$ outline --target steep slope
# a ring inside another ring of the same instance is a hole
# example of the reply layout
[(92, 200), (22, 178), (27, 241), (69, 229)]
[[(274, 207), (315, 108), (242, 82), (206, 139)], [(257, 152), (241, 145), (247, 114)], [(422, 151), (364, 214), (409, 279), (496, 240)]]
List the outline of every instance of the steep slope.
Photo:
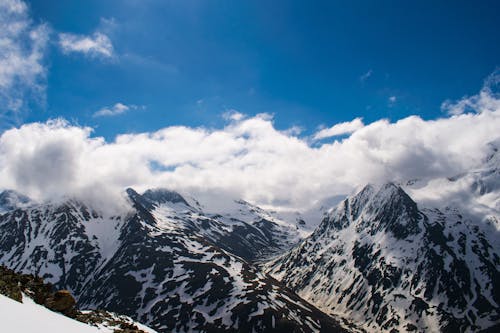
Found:
[[(206, 217), (181, 197), (169, 192), (147, 192), (142, 196), (129, 188), (128, 192), (133, 208), (121, 216), (106, 217), (73, 200), (56, 205), (48, 204), (26, 209), (16, 209), (0, 216), (0, 263), (24, 272), (35, 273), (54, 283), (57, 287), (71, 290), (84, 308), (101, 308), (125, 314), (162, 332), (220, 332), (277, 332), (282, 331), (313, 332), (345, 332), (337, 322), (283, 287), (280, 283), (262, 273), (242, 258), (222, 249), (229, 246), (220, 234), (234, 229), (215, 218)], [(236, 222), (245, 224), (255, 232), (256, 228), (243, 222)], [(245, 238), (245, 233), (237, 236)]]
[(290, 251), (267, 264), (266, 269), (272, 275), (294, 289), (301, 296), (328, 313), (350, 318), (370, 331), (437, 331), (454, 332), (475, 331), (492, 326), (500, 320), (500, 268), (499, 248), (492, 245), (499, 232), (491, 225), (466, 219), (456, 210), (421, 209), (401, 188), (393, 184), (385, 184), (379, 188), (369, 185), (357, 194), (346, 199), (331, 211), (312, 235)]
[(45, 204), (24, 209), (16, 209), (0, 216), (0, 263), (17, 271), (34, 274), (40, 276), (60, 289), (67, 289), (76, 294), (80, 293), (85, 283), (91, 278), (96, 268), (103, 264), (119, 245), (118, 241), (119, 231), (126, 217), (122, 216), (114, 217), (104, 217), (73, 199), (59, 204)]
[[(65, 333), (69, 332), (80, 333), (112, 333), (112, 330), (102, 329), (85, 324), (51, 311), (41, 305), (36, 304), (34, 301), (24, 296), (22, 304), (0, 294), (0, 308), (2, 312), (2, 318), (0, 326), (4, 332), (34, 333), (42, 331), (56, 333)], [(26, 320), (27, 317), (31, 320)]]

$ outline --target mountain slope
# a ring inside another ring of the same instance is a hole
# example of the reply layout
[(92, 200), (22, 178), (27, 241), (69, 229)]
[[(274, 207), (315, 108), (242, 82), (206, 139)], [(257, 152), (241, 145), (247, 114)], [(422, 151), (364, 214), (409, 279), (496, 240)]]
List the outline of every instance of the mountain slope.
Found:
[(268, 263), (265, 269), (296, 292), (326, 312), (352, 319), (370, 331), (390, 331), (394, 329), (401, 331), (474, 331), (491, 326), (500, 320), (500, 260), (498, 247), (492, 247), (499, 232), (490, 225), (468, 220), (456, 210), (421, 209), (401, 188), (393, 184), (385, 184), (379, 188), (369, 185), (357, 194), (346, 199), (331, 211), (312, 235), (290, 251)]
[[(0, 216), (0, 263), (23, 272), (37, 273), (58, 287), (71, 290), (83, 308), (101, 308), (122, 313), (147, 324), (160, 332), (195, 332), (199, 331), (268, 332), (290, 331), (305, 332), (341, 332), (346, 331), (334, 320), (283, 287), (280, 283), (259, 271), (239, 255), (225, 251), (231, 247), (222, 236), (235, 232), (232, 226), (205, 215), (181, 197), (169, 192), (147, 192), (141, 195), (129, 188), (128, 193), (133, 207), (121, 216), (105, 217), (73, 199), (56, 205), (47, 204), (24, 209), (16, 209)], [(255, 248), (267, 246), (266, 239), (260, 244), (252, 241), (252, 233), (260, 232), (256, 227), (241, 221), (233, 221), (238, 225), (246, 226), (249, 232), (238, 233), (237, 237), (246, 238), (248, 243)]]
[[(42, 306), (37, 304), (28, 297), (24, 297), (22, 304), (0, 294), (0, 308), (2, 312), (2, 322), (0, 326), (7, 332), (33, 333), (42, 331), (46, 332), (61, 333), (73, 332), (78, 333), (112, 333), (112, 330), (100, 330), (99, 328), (90, 326), (49, 310)], [(26, 320), (27, 317), (31, 320)]]

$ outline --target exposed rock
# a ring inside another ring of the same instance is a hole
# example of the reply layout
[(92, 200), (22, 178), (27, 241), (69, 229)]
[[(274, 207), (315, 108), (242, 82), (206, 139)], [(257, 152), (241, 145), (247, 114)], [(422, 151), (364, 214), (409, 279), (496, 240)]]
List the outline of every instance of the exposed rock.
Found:
[(45, 300), (44, 305), (48, 308), (55, 311), (60, 312), (70, 317), (76, 317), (76, 301), (68, 290), (59, 290)]

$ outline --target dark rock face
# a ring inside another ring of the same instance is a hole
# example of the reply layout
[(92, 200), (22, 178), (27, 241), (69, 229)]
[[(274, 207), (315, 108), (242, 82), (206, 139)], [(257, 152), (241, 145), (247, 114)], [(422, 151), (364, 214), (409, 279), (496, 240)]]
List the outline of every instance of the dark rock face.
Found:
[(427, 331), (460, 332), (484, 329), (500, 321), (500, 313), (498, 288), (500, 260), (499, 249), (492, 246), (499, 233), (490, 226), (464, 219), (460, 213), (454, 210), (418, 209), (416, 203), (400, 188), (392, 184), (387, 184), (377, 189), (369, 185), (354, 196), (347, 199), (331, 212), (312, 235), (290, 251), (267, 264), (265, 269), (300, 295), (326, 312), (353, 319), (369, 331)]
[[(215, 217), (203, 215), (177, 196), (170, 193), (149, 193), (145, 197), (129, 188), (128, 193), (134, 209), (122, 216), (104, 217), (77, 202), (70, 201), (60, 205), (46, 205), (23, 210), (18, 209), (0, 216), (0, 263), (24, 272), (31, 272), (41, 275), (60, 289), (68, 289), (74, 294), (80, 307), (96, 309), (100, 308), (125, 314), (161, 332), (181, 331), (228, 332), (344, 332), (338, 322), (303, 300), (277, 281), (262, 273), (249, 262), (229, 252), (239, 240), (245, 239), (249, 247), (264, 249), (275, 242), (271, 233), (267, 236), (256, 227), (241, 221), (232, 221), (241, 228), (230, 229)], [(271, 222), (261, 222), (269, 228), (275, 227)]]

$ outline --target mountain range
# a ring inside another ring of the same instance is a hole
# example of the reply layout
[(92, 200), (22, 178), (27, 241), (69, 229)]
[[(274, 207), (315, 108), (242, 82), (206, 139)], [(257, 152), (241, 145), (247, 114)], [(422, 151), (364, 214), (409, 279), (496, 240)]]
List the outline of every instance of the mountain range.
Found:
[(207, 207), (194, 198), (166, 189), (152, 189), (139, 193), (130, 188), (125, 191), (130, 207), (122, 213), (110, 215), (75, 198), (39, 203), (22, 194), (9, 190), (0, 193), (0, 263), (18, 272), (38, 275), (58, 288), (71, 291), (83, 309), (102, 309), (126, 315), (160, 332), (473, 332), (497, 329), (500, 324), (500, 159), (497, 147), (492, 145), (486, 158), (477, 168), (461, 174), (432, 180), (418, 179), (402, 182), (384, 182), (364, 186), (324, 212), (321, 221), (311, 221), (299, 214), (283, 216), (260, 208), (242, 200), (230, 200), (221, 211)]

